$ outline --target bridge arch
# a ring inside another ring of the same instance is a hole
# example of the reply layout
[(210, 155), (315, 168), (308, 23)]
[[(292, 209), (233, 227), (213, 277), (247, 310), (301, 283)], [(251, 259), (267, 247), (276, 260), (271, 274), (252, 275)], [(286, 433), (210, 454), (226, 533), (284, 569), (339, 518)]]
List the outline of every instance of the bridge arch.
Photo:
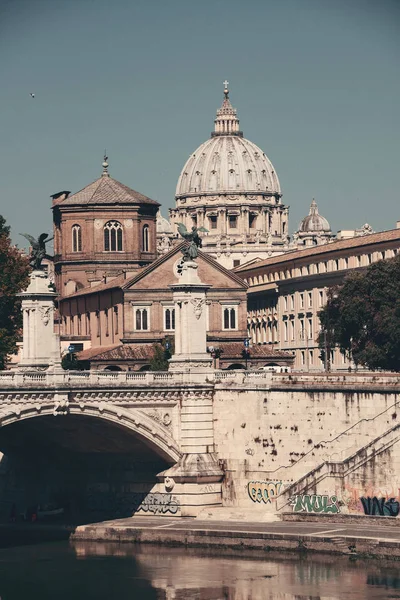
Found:
[(71, 404), (62, 399), (51, 403), (8, 407), (1, 407), (0, 412), (0, 428), (11, 424), (29, 419), (52, 415), (60, 419), (65, 419), (70, 415), (74, 415), (91, 418), (95, 418), (114, 423), (117, 427), (131, 431), (144, 441), (153, 451), (170, 464), (177, 462), (181, 456), (178, 445), (167, 429), (139, 410), (103, 403), (91, 403)]

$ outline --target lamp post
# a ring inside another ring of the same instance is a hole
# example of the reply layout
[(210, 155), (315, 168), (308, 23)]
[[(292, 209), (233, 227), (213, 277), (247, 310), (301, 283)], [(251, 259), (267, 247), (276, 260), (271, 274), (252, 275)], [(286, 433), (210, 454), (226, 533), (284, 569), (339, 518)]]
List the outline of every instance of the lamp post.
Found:
[(243, 342), (244, 344), (244, 349), (245, 365), (245, 370), (249, 369), (248, 368), (248, 364), (249, 350), (250, 340), (247, 338), (245, 338)]

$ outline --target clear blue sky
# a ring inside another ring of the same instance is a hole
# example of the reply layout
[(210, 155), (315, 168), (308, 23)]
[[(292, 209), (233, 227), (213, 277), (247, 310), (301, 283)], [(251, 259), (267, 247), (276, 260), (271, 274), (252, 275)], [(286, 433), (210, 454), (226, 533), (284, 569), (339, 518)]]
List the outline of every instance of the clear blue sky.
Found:
[(368, 221), (376, 230), (393, 228), (400, 217), (399, 189), (400, 3), (392, 0), (204, 0), (0, 0), (0, 210), (11, 226), (15, 242), (25, 245), (18, 232), (36, 233), (52, 230), (49, 195), (65, 189), (75, 192), (100, 176), (103, 150), (108, 149), (111, 176), (160, 202), (165, 216), (174, 202), (175, 185), (189, 153), (209, 137), (215, 113), (222, 100), (222, 80), (229, 79), (232, 103), (237, 109), (244, 135), (262, 148), (271, 159), (280, 178), (285, 202), (290, 205), (290, 229), (293, 233), (315, 196), (322, 214), (330, 221), (333, 230), (354, 228)]

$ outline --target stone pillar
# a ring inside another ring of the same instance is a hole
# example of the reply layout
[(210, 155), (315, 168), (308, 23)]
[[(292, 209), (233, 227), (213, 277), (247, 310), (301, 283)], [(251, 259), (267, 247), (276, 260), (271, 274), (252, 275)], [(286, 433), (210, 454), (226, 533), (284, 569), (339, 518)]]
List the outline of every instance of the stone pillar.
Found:
[(61, 361), (58, 336), (54, 332), (54, 298), (58, 295), (49, 289), (50, 281), (43, 271), (36, 270), (30, 274), (30, 283), (26, 291), (18, 295), (22, 298), (23, 324), (23, 343), (22, 358), (18, 367), (24, 370), (31, 369), (46, 369), (50, 367), (61, 367)]
[(168, 286), (173, 290), (173, 299), (175, 307), (175, 320), (176, 324), (175, 339), (175, 353), (170, 362), (169, 370), (180, 371), (206, 370), (211, 368), (212, 359), (207, 352), (206, 329), (206, 291), (210, 286), (202, 283), (197, 274), (198, 265), (192, 261), (185, 261), (179, 283)]

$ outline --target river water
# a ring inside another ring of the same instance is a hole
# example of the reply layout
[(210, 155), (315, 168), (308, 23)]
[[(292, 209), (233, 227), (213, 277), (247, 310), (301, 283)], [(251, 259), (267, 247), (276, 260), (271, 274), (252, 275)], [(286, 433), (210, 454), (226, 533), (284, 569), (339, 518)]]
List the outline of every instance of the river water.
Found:
[(295, 555), (246, 554), (224, 551), (208, 551), (196, 549), (169, 548), (145, 545), (86, 543), (55, 542), (0, 550), (0, 600), (208, 600), (386, 600), (400, 598), (400, 564), (325, 555), (306, 557)]

